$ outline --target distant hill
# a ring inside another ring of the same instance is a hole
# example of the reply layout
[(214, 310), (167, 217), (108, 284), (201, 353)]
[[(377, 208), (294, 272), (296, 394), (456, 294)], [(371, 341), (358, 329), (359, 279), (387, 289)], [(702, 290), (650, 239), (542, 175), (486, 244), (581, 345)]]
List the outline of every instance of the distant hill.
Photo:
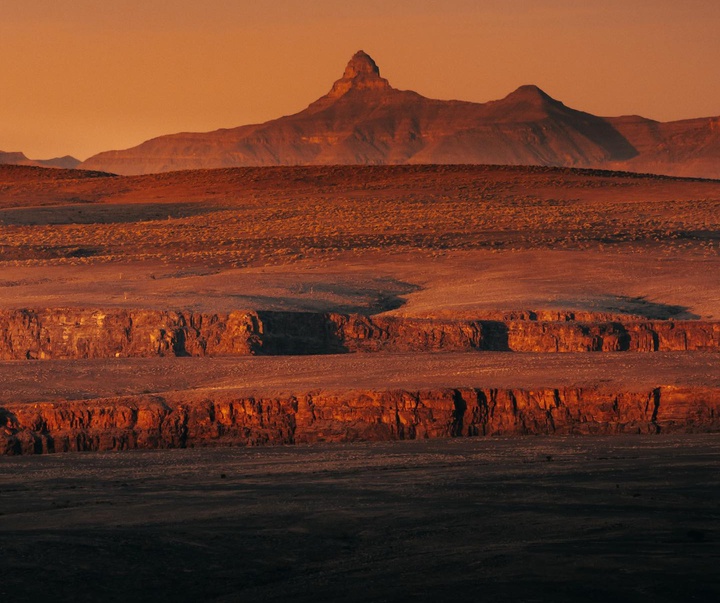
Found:
[(41, 167), (47, 167), (67, 169), (75, 168), (81, 163), (75, 157), (67, 156), (44, 160), (37, 160), (29, 159), (21, 152), (8, 152), (0, 151), (0, 165), (9, 165), (7, 164)]
[(258, 124), (204, 133), (182, 133), (158, 137), (126, 150), (103, 152), (88, 159), (79, 167), (123, 174), (138, 174), (187, 169), (245, 166), (331, 164), (450, 164), (454, 163), (532, 165), (613, 169), (673, 175), (720, 178), (720, 117), (661, 123), (638, 116), (607, 118), (572, 109), (532, 85), (522, 86), (502, 100), (480, 103), (428, 99), (412, 91), (395, 90), (382, 76), (374, 60), (361, 50), (349, 61), (342, 78), (334, 83), (330, 92), (297, 114)]

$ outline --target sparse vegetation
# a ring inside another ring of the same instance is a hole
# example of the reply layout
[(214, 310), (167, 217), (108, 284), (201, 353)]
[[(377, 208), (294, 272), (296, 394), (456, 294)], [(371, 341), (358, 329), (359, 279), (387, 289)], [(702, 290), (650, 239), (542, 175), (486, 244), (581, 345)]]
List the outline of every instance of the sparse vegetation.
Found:
[[(508, 251), (539, 248), (568, 249), (619, 248), (629, 252), (650, 246), (661, 253), (690, 248), (715, 256), (720, 249), (720, 183), (540, 168), (497, 168), (457, 166), (433, 167), (322, 168), (276, 168), (202, 171), (127, 178), (60, 178), (50, 182), (55, 205), (49, 206), (35, 195), (38, 182), (21, 180), (5, 184), (0, 194), (1, 245), (2, 261), (68, 263), (72, 264), (154, 259), (170, 262), (190, 260), (213, 264), (239, 266), (285, 263), (304, 257), (356, 250), (426, 250), (498, 249)], [(86, 223), (73, 201), (80, 190), (95, 201), (95, 221)], [(18, 200), (45, 206), (43, 224), (36, 212), (22, 223)], [(115, 211), (96, 211), (112, 205)]]

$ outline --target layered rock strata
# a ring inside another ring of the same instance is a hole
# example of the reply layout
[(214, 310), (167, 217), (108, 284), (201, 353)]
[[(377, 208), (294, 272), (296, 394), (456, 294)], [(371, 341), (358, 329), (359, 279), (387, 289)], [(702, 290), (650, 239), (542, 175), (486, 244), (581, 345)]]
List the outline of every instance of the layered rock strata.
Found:
[[(390, 389), (379, 383), (360, 390), (314, 390), (312, 385), (282, 395), (222, 388), (83, 400), (4, 403), (0, 409), (0, 453), (10, 454), (220, 445), (248, 445), (495, 435), (653, 433), (669, 431), (720, 431), (720, 390), (713, 387), (658, 387), (639, 391), (629, 386), (603, 390), (591, 386), (535, 389), (477, 387), (413, 389)], [(170, 312), (147, 310), (55, 310), (0, 310), (0, 359), (18, 361), (53, 359), (63, 360), (163, 356), (226, 356), (314, 354), (353, 352), (524, 351), (530, 352), (653, 351), (720, 351), (720, 323), (704, 321), (573, 320), (574, 316), (548, 316), (525, 313), (474, 320), (454, 320), (325, 313), (239, 311), (227, 313)]]
[(405, 351), (464, 351), (476, 350), (525, 352), (664, 351), (720, 351), (720, 323), (708, 321), (617, 321), (583, 322), (571, 320), (455, 320), (326, 313), (240, 311), (226, 313), (172, 312), (147, 310), (69, 310), (0, 310), (0, 360), (178, 356), (240, 356), (254, 354), (318, 354), (352, 352)]
[(253, 397), (222, 391), (189, 392), (161, 395), (145, 395), (84, 401), (5, 405), (0, 410), (0, 453), (13, 454), (233, 445), (246, 446), (256, 445), (473, 436), (502, 436), (536, 434), (598, 434), (720, 431), (720, 389), (660, 387), (651, 390), (615, 392), (589, 388), (539, 389), (535, 390), (474, 388), (421, 390), (307, 392), (279, 396)]

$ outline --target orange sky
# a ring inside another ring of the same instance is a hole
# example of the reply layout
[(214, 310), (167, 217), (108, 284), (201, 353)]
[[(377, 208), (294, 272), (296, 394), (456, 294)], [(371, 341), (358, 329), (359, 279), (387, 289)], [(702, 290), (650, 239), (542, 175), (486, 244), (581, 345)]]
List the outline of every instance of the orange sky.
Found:
[(640, 114), (660, 121), (720, 114), (720, 1), (716, 0), (424, 0), (202, 0), (0, 0), (0, 151), (22, 151), (34, 159), (69, 154), (83, 159), (99, 151), (132, 146), (154, 136), (181, 131), (204, 131), (259, 122), (299, 111), (328, 90), (356, 49), (363, 49), (375, 59), (393, 86), (436, 98), (454, 98), (482, 102), (503, 97), (522, 84), (533, 83), (571, 107), (602, 115)]

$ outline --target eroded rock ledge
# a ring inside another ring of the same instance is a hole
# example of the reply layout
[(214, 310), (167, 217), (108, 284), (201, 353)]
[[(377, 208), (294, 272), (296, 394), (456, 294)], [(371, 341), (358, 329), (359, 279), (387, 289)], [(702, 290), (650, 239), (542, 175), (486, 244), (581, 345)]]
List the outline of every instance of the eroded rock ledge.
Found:
[(561, 316), (559, 321), (518, 318), (457, 320), (327, 313), (240, 311), (225, 313), (173, 312), (149, 310), (87, 310), (73, 309), (29, 310), (0, 310), (0, 360), (35, 359), (64, 359), (169, 356), (237, 356), (255, 354), (313, 354), (390, 351), (464, 351), (474, 350), (527, 352), (660, 351), (720, 350), (720, 321), (601, 320), (574, 320), (572, 315)]
[(0, 453), (23, 454), (75, 451), (123, 450), (141, 448), (169, 448), (226, 445), (250, 446), (254, 445), (473, 436), (499, 436), (541, 434), (598, 434), (720, 431), (720, 389), (660, 387), (649, 390), (616, 392), (592, 388), (539, 389), (535, 390), (468, 388), (459, 389), (347, 391), (341, 392), (319, 391), (291, 395), (247, 396), (224, 390), (145, 395), (91, 400), (4, 405), (0, 410)]

